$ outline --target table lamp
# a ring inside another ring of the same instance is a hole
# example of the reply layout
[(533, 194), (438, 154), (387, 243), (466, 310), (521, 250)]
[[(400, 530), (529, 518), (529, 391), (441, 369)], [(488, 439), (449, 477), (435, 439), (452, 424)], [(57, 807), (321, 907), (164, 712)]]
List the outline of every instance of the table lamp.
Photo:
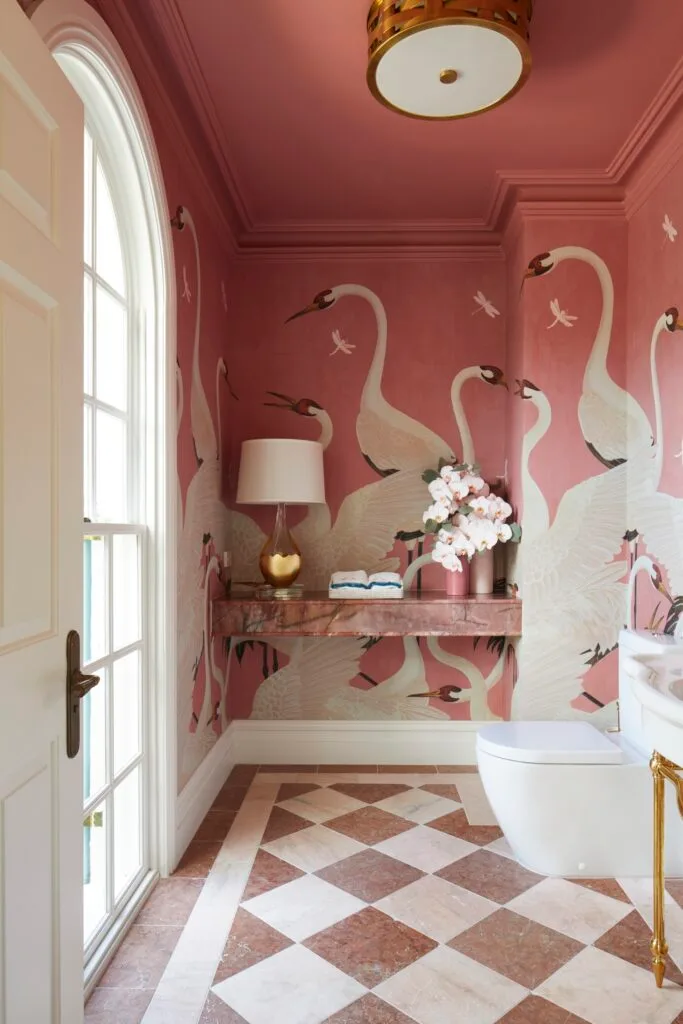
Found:
[(275, 525), (260, 554), (259, 566), (265, 582), (275, 589), (275, 596), (282, 597), (294, 596), (292, 585), (300, 573), (302, 562), (301, 552), (289, 531), (286, 521), (286, 505), (324, 503), (325, 499), (322, 445), (317, 442), (295, 439), (269, 439), (246, 440), (242, 444), (236, 501), (240, 504), (273, 504), (277, 506)]

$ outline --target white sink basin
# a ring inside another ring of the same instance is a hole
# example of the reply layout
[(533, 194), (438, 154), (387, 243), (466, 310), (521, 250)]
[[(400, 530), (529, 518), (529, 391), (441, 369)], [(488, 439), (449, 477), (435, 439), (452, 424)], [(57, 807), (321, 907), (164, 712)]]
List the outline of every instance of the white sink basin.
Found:
[(641, 708), (643, 734), (648, 746), (678, 765), (683, 765), (683, 645), (675, 644), (662, 655), (640, 655), (624, 658), (621, 667), (630, 680), (633, 693)]

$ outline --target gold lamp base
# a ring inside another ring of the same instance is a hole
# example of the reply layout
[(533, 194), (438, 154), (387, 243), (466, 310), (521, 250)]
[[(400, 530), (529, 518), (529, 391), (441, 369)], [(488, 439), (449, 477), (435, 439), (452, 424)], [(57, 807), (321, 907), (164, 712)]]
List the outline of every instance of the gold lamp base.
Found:
[(284, 504), (278, 504), (275, 524), (272, 534), (268, 537), (260, 554), (259, 565), (265, 583), (278, 590), (283, 590), (291, 586), (297, 578), (301, 570), (302, 562), (301, 553), (286, 524), (286, 509)]

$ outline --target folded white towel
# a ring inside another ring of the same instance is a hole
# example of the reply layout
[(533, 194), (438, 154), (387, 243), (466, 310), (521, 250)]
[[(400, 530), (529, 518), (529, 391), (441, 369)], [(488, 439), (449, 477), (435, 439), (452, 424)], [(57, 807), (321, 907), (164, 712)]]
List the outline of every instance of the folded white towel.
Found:
[(372, 574), (369, 578), (370, 583), (388, 583), (402, 586), (402, 579), (399, 573), (392, 572), (381, 572)]
[(331, 576), (331, 585), (351, 585), (367, 587), (368, 583), (368, 575), (364, 570), (358, 571), (349, 571), (333, 572)]

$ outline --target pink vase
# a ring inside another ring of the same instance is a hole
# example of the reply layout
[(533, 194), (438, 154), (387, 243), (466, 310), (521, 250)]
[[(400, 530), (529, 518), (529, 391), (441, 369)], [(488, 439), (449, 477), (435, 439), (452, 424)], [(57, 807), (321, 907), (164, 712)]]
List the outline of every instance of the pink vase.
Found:
[(462, 571), (458, 571), (444, 570), (446, 579), (445, 584), (446, 594), (451, 597), (460, 597), (468, 595), (469, 591), (469, 562), (462, 558)]

